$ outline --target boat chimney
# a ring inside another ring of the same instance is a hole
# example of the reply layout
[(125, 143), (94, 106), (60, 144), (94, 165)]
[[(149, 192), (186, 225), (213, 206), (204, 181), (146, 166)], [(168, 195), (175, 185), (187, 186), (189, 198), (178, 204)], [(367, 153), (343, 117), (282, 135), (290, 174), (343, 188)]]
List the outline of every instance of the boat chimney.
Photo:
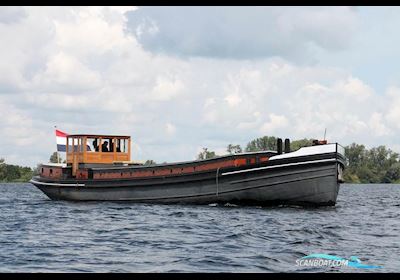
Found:
[(278, 154), (282, 154), (282, 140), (283, 139), (279, 138), (277, 140), (277, 152)]
[(290, 141), (287, 137), (284, 142), (285, 145), (284, 150), (285, 153), (290, 153)]

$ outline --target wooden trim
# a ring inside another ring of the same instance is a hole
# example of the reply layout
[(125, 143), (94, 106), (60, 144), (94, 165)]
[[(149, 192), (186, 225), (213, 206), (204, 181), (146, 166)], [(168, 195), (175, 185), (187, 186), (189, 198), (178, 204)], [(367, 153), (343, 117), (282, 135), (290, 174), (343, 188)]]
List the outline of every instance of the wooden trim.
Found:
[(131, 140), (129, 137), (128, 142), (128, 159), (130, 162), (131, 158)]

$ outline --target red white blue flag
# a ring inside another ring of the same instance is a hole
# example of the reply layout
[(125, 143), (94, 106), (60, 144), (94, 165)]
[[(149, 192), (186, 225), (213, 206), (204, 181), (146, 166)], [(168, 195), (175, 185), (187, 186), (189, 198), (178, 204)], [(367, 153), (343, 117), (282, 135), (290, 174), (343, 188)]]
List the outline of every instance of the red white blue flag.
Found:
[(68, 134), (59, 130), (56, 129), (55, 131), (56, 135), (57, 151), (58, 152), (66, 152), (66, 141)]

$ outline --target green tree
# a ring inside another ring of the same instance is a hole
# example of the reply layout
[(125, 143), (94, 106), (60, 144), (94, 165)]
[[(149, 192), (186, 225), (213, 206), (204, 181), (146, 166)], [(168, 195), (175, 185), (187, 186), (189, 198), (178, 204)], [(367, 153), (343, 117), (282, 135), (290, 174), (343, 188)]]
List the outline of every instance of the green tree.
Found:
[[(55, 163), (63, 162), (63, 160), (61, 156), (59, 155), (57, 155), (57, 152), (55, 152), (50, 156), (49, 161), (51, 163)], [(65, 160), (64, 163), (66, 162)], [(59, 156), (59, 158), (57, 157)], [(58, 161), (59, 159), (59, 162)]]
[(354, 143), (345, 147), (345, 155), (347, 159), (347, 165), (344, 174), (344, 178), (346, 182), (361, 183), (388, 183), (395, 182), (400, 180), (400, 173), (399, 154), (394, 152), (382, 145), (377, 147), (371, 148), (370, 150), (366, 149), (364, 145), (361, 145)]
[(348, 161), (347, 163), (349, 168), (355, 168), (358, 166), (360, 166), (365, 163), (367, 156), (367, 151), (364, 145), (360, 145), (355, 143), (353, 143), (350, 145), (345, 147), (345, 155)]
[(311, 139), (303, 138), (305, 139), (295, 140), (290, 143), (290, 149), (291, 151), (295, 151), (303, 147), (313, 146), (312, 145), (312, 143), (313, 139)]
[(3, 181), (5, 178), (5, 173), (6, 175), (5, 170), (6, 166), (5, 161), (3, 158), (0, 158), (0, 181)]
[(259, 151), (272, 150), (276, 151), (277, 149), (277, 138), (273, 136), (264, 136), (260, 138), (258, 138), (253, 140), (248, 143), (245, 149), (246, 152), (255, 152)]
[(156, 165), (157, 163), (153, 160), (146, 160), (144, 164), (145, 166)]
[(390, 166), (386, 172), (384, 177), (383, 180), (384, 183), (399, 183), (400, 181), (400, 162), (395, 162)]
[(0, 161), (0, 181), (3, 182), (26, 182), (30, 180), (33, 175), (33, 171), (31, 168), (27, 167), (23, 167), (16, 165), (10, 165), (5, 163), (5, 160), (1, 158)]
[(199, 153), (197, 159), (201, 160), (213, 158), (217, 156), (214, 151), (208, 151), (208, 149), (207, 148), (203, 148), (203, 151)]
[(227, 152), (230, 154), (235, 154), (242, 153), (242, 149), (240, 145), (235, 145), (229, 144), (227, 147)]

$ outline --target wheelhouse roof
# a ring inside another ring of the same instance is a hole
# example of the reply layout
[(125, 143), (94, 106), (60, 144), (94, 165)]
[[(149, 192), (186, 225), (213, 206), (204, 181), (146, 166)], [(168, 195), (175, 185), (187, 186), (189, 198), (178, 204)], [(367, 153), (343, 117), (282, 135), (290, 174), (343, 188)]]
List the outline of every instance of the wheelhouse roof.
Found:
[(104, 138), (122, 138), (127, 139), (131, 138), (130, 136), (118, 135), (114, 135), (96, 134), (71, 134), (66, 137), (80, 137), (97, 138), (101, 137)]

